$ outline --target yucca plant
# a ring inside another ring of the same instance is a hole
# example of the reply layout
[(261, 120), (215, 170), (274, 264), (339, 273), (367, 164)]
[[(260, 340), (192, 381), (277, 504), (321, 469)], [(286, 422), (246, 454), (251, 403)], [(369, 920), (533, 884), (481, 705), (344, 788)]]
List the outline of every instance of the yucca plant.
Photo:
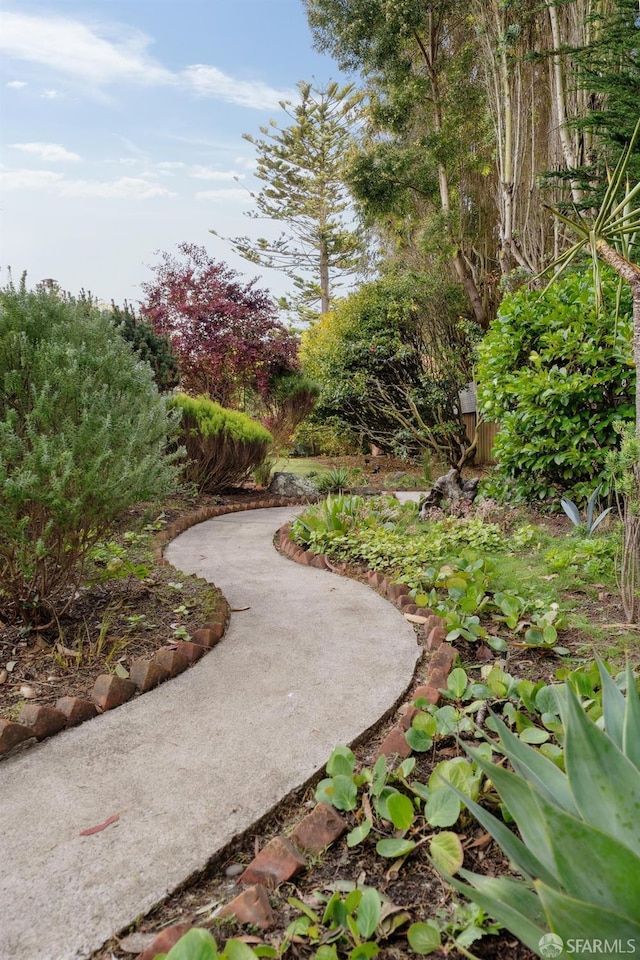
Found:
[(497, 842), (522, 878), (484, 876), (463, 870), (459, 873), (467, 883), (448, 876), (449, 883), (505, 926), (538, 956), (543, 956), (540, 940), (550, 932), (561, 938), (569, 950), (555, 956), (569, 957), (572, 940), (604, 940), (611, 944), (640, 943), (640, 701), (631, 668), (627, 667), (625, 697), (599, 660), (602, 688), (603, 721), (593, 722), (568, 684), (558, 688), (565, 735), (564, 752), (565, 772), (532, 747), (519, 740), (498, 718), (494, 718), (501, 743), (496, 747), (511, 762), (513, 772), (487, 760), (470, 747), (468, 752), (490, 779), (519, 829), (520, 838), (503, 822), (458, 791), (461, 800)]

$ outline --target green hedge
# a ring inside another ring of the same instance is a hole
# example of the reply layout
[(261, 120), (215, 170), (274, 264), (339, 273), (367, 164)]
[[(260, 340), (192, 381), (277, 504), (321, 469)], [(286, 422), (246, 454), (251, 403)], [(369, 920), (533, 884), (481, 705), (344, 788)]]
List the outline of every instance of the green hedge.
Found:
[(479, 406), (485, 419), (499, 422), (501, 427), (492, 452), (499, 464), (491, 493), (505, 492), (515, 499), (538, 500), (559, 499), (560, 495), (570, 491), (574, 499), (583, 500), (605, 474), (607, 453), (618, 445), (620, 439), (613, 426), (615, 421), (634, 421), (635, 374), (631, 346), (631, 303), (628, 287), (623, 288), (620, 314), (616, 317), (617, 280), (610, 271), (603, 276), (604, 304), (596, 310), (592, 271), (571, 273), (543, 292), (523, 290), (504, 298), (493, 325), (480, 346), (477, 370)]
[(186, 479), (195, 484), (201, 492), (212, 493), (237, 485), (248, 479), (254, 469), (262, 464), (272, 442), (272, 436), (264, 427), (241, 412), (227, 409), (203, 396), (195, 398), (181, 393), (172, 397), (171, 404), (182, 412), (181, 428), (182, 432), (181, 442), (186, 446), (188, 462), (185, 468)]

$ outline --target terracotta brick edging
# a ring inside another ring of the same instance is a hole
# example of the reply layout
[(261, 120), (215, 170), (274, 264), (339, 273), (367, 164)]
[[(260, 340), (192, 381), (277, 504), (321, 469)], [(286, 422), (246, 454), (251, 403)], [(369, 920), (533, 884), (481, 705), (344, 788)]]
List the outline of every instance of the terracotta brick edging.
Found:
[[(228, 627), (230, 610), (228, 602), (221, 595), (212, 620), (189, 629), (190, 640), (172, 642), (158, 649), (152, 657), (132, 660), (129, 679), (112, 674), (102, 674), (97, 677), (89, 697), (61, 697), (53, 707), (31, 703), (25, 704), (16, 722), (0, 717), (0, 761), (13, 752), (91, 719), (128, 701), (135, 695), (141, 695), (184, 671), (221, 641)], [(171, 566), (163, 555), (165, 547), (177, 536), (191, 527), (206, 520), (238, 511), (303, 504), (310, 501), (306, 498), (274, 498), (269, 500), (205, 507), (179, 518), (171, 523), (154, 538), (152, 545), (154, 560), (158, 566)]]

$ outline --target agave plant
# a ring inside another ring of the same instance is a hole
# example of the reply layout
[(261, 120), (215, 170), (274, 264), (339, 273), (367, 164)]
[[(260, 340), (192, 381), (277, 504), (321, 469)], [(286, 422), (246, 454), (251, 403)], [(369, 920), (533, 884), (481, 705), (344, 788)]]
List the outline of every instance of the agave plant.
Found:
[(564, 757), (566, 773), (539, 752), (519, 739), (498, 719), (494, 717), (500, 740), (498, 748), (511, 763), (513, 772), (489, 761), (470, 747), (468, 751), (494, 785), (519, 829), (520, 838), (499, 819), (455, 789), (461, 800), (497, 842), (523, 879), (485, 876), (462, 870), (460, 874), (468, 883), (448, 876), (449, 883), (505, 926), (538, 956), (545, 956), (543, 938), (551, 932), (563, 940), (568, 950), (553, 956), (569, 957), (573, 940), (599, 940), (614, 944), (640, 943), (640, 700), (631, 668), (627, 667), (626, 698), (599, 660), (603, 699), (603, 721), (593, 722), (568, 684), (557, 689), (565, 731)]
[(612, 510), (612, 507), (608, 507), (595, 517), (595, 508), (602, 485), (600, 484), (592, 493), (588, 500), (585, 520), (583, 521), (579, 510), (575, 503), (568, 498), (562, 498), (560, 502), (563, 509), (574, 525), (588, 536), (594, 533), (595, 531)]

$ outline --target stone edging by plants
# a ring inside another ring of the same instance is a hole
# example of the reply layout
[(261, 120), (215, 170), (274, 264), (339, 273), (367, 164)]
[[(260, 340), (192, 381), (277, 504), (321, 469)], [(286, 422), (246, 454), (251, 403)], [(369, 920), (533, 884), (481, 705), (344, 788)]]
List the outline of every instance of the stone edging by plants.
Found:
[[(236, 884), (248, 884), (238, 895), (216, 913), (216, 918), (234, 917), (238, 922), (266, 930), (274, 926), (275, 921), (268, 893), (307, 867), (306, 855), (316, 857), (348, 830), (347, 822), (330, 805), (319, 803), (303, 819), (288, 837), (278, 835), (269, 840), (238, 877)], [(368, 571), (365, 576), (370, 586), (397, 606), (407, 619), (423, 632), (430, 656), (426, 680), (414, 690), (411, 698), (397, 709), (398, 719), (377, 748), (376, 757), (396, 755), (406, 759), (412, 752), (405, 735), (417, 711), (413, 701), (421, 697), (433, 704), (438, 704), (457, 653), (445, 639), (447, 632), (442, 618), (429, 609), (415, 606), (405, 584), (393, 583), (376, 571)], [(274, 542), (281, 552), (297, 563), (349, 576), (350, 571), (346, 564), (334, 565), (326, 555), (307, 550), (291, 541), (289, 524), (276, 531)], [(192, 923), (181, 923), (164, 928), (135, 960), (153, 960), (156, 954), (168, 952), (191, 927)]]
[[(97, 677), (89, 697), (61, 697), (53, 707), (37, 704), (25, 704), (17, 721), (0, 718), (0, 760), (14, 752), (91, 719), (128, 701), (136, 694), (140, 695), (181, 673), (221, 641), (228, 627), (230, 608), (225, 598), (221, 597), (212, 619), (189, 630), (190, 641), (179, 641), (163, 646), (150, 658), (138, 658), (132, 662), (128, 679), (112, 674), (102, 674)], [(153, 552), (156, 565), (169, 565), (163, 554), (168, 543), (192, 526), (225, 514), (246, 510), (295, 505), (310, 502), (307, 498), (276, 498), (266, 501), (205, 507), (179, 518), (171, 523), (153, 539)]]

